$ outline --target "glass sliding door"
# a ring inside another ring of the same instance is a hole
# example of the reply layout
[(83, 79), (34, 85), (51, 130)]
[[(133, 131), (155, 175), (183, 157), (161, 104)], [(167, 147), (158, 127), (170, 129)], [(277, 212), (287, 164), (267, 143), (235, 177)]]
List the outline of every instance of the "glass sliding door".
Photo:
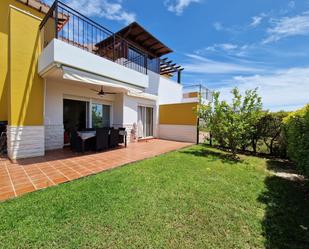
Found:
[(81, 130), (87, 128), (88, 116), (88, 102), (68, 99), (64, 99), (63, 102), (63, 119), (64, 127), (65, 131), (69, 131), (70, 132), (74, 130)]
[(153, 108), (150, 107), (140, 106), (138, 108), (138, 138), (150, 137), (153, 136)]
[(148, 137), (153, 136), (153, 108), (148, 107), (144, 108), (146, 109), (146, 126), (145, 137)]
[(110, 127), (110, 107), (109, 105), (105, 105), (94, 103), (92, 105), (92, 128), (99, 128), (106, 127)]

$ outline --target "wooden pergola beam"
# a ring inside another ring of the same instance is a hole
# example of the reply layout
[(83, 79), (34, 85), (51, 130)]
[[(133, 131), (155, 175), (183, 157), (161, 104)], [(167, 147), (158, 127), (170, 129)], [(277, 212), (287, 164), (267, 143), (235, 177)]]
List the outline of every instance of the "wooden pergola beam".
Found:
[(176, 63), (172, 64), (159, 67), (161, 68), (159, 69), (163, 70), (167, 68), (174, 68), (175, 65), (176, 67)]
[(159, 73), (162, 74), (169, 74), (184, 70), (183, 68), (178, 69), (180, 68), (172, 68), (174, 69), (164, 70)]

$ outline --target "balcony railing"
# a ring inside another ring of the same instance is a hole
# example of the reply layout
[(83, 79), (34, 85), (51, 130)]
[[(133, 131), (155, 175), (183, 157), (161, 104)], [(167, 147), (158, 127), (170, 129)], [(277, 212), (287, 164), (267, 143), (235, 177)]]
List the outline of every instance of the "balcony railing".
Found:
[(147, 74), (147, 69), (154, 71), (159, 70), (159, 57), (151, 60), (146, 53), (127, 40), (119, 36), (97, 23), (63, 3), (56, 0), (43, 20), (40, 26), (40, 28), (43, 38), (43, 46), (45, 47), (55, 38), (63, 41), (87, 51), (144, 74)]
[(198, 84), (196, 85), (184, 86), (183, 88), (184, 98), (200, 98), (200, 101), (205, 102), (205, 101), (212, 102), (213, 102), (213, 92), (206, 87), (200, 84)]

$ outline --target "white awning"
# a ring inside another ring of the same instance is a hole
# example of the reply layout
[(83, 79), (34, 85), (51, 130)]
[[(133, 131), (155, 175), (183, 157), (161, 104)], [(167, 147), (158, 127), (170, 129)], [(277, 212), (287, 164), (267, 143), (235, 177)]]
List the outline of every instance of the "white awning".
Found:
[(127, 92), (127, 95), (130, 96), (140, 98), (152, 100), (156, 100), (155, 101), (159, 98), (155, 95), (151, 94), (142, 92), (142, 93), (131, 92)]
[(76, 81), (93, 84), (103, 86), (119, 89), (120, 90), (127, 93), (129, 92), (135, 94), (143, 93), (144, 92), (140, 90), (132, 87), (127, 84), (123, 83), (107, 78), (90, 73), (80, 70), (64, 66), (62, 66), (63, 76), (63, 78), (69, 80)]
[(125, 93), (129, 96), (140, 98), (142, 98), (152, 100), (157, 100), (157, 96), (152, 94), (146, 93), (141, 90), (132, 87), (127, 84), (123, 83), (107, 78), (90, 73), (80, 70), (65, 66), (61, 66), (63, 74), (63, 78), (69, 80), (87, 83), (103, 86), (119, 89), (120, 91)]

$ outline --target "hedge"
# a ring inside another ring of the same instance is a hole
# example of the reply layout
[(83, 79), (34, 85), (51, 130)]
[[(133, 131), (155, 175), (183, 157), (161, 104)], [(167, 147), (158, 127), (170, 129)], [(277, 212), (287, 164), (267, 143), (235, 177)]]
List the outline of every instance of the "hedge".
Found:
[(284, 129), (287, 142), (287, 152), (290, 159), (295, 162), (299, 170), (305, 175), (309, 177), (309, 104), (303, 108), (294, 112), (290, 113), (284, 120)]

